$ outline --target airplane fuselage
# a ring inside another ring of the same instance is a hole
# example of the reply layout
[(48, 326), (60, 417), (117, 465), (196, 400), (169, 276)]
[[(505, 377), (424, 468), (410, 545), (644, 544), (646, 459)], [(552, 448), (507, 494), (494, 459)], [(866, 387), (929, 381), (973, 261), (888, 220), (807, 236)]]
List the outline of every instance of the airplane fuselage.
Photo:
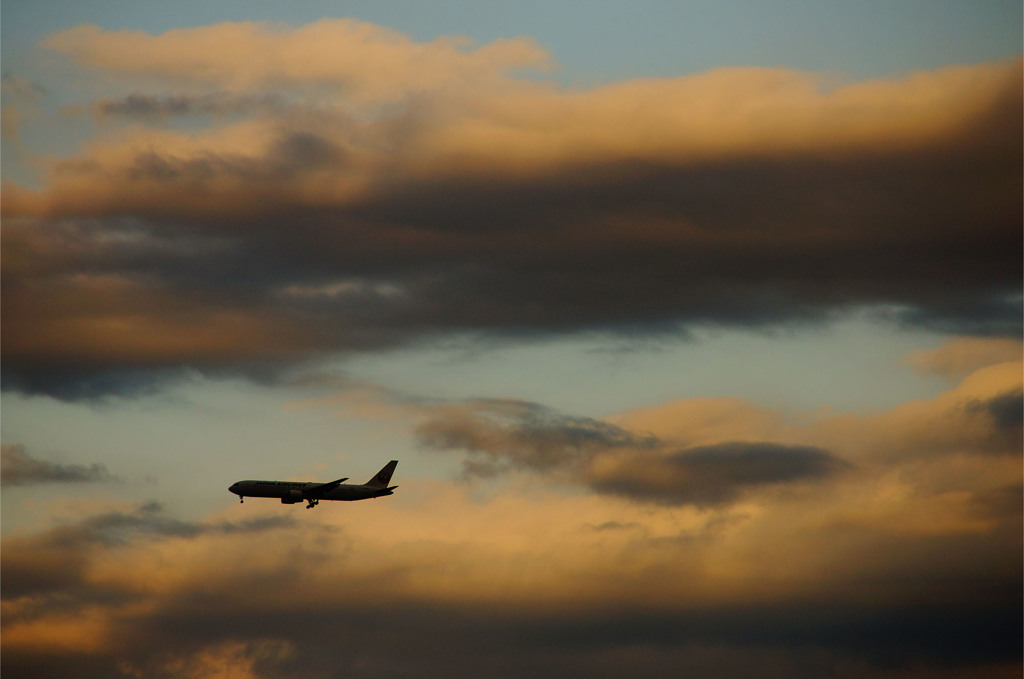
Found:
[(269, 498), (277, 498), (284, 504), (307, 503), (307, 508), (314, 508), (321, 500), (342, 501), (351, 501), (368, 499), (391, 495), (397, 486), (387, 486), (398, 463), (396, 460), (392, 460), (367, 482), (360, 485), (343, 483), (348, 477), (325, 483), (290, 481), (243, 480), (230, 485), (228, 490), (240, 497), (240, 502), (244, 502), (244, 497)]
[[(297, 503), (306, 499), (306, 491), (322, 485), (314, 482), (244, 480), (237, 482), (229, 487), (229, 491), (242, 497), (278, 498), (284, 501), (292, 500)], [(362, 485), (340, 484), (336, 487), (318, 495), (316, 499), (342, 501), (352, 501), (392, 495), (393, 491), (387, 488), (373, 488)]]

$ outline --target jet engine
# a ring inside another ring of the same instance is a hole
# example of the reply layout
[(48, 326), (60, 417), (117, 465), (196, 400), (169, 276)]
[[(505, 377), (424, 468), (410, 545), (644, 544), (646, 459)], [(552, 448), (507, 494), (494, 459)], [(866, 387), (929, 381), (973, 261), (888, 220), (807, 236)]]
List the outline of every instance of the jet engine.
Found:
[(281, 504), (293, 504), (301, 502), (304, 500), (301, 491), (293, 489), (288, 490), (285, 496), (281, 498)]

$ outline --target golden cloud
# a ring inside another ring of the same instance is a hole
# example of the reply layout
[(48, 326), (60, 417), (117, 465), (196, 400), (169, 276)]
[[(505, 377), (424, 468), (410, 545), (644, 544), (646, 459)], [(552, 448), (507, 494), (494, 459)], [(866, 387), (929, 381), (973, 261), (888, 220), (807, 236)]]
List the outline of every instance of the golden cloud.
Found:
[[(818, 75), (779, 69), (724, 69), (678, 78), (634, 80), (583, 91), (508, 76), (512, 68), (542, 65), (548, 57), (528, 39), (501, 41), (470, 51), (451, 39), (419, 44), (389, 29), (348, 20), (325, 20), (297, 29), (244, 23), (175, 30), (159, 35), (82, 26), (52, 36), (45, 44), (86, 66), (119, 75), (197, 79), (240, 90), (280, 93), (313, 81), (346, 86), (317, 95), (317, 108), (281, 100), (279, 112), (186, 134), (136, 126), (88, 147), (80, 157), (54, 164), (43, 197), (47, 213), (72, 214), (154, 210), (166, 214), (227, 214), (287, 205), (348, 205), (398, 181), (478, 174), (519, 176), (623, 161), (690, 165), (729, 159), (794, 157), (835, 158), (886, 155), (1000, 130), (987, 129), (990, 119), (1020, 104), (1021, 61), (919, 72), (900, 79), (845, 84), (828, 82)], [(26, 214), (16, 187), (7, 187), (6, 215)], [(289, 159), (285, 148), (298, 135), (307, 135), (312, 145)], [(316, 163), (314, 149), (332, 151)], [(381, 98), (401, 102), (381, 108)]]
[(43, 42), (46, 47), (69, 56), (85, 66), (112, 72), (203, 83), (238, 90), (307, 83), (341, 86), (345, 97), (384, 100), (412, 91), (436, 89), (500, 77), (507, 71), (525, 68), (545, 68), (550, 56), (527, 38), (502, 39), (474, 49), (467, 38), (447, 37), (428, 43), (415, 43), (402, 33), (380, 26), (350, 19), (323, 19), (299, 28), (263, 23), (226, 23), (187, 29), (174, 29), (157, 36), (139, 31), (105, 31), (96, 26), (84, 25), (55, 34)]
[(944, 344), (937, 349), (914, 352), (907, 359), (907, 363), (923, 374), (937, 374), (951, 379), (960, 378), (983, 367), (999, 363), (1021, 361), (1024, 348), (1020, 341), (1010, 338), (961, 338)]

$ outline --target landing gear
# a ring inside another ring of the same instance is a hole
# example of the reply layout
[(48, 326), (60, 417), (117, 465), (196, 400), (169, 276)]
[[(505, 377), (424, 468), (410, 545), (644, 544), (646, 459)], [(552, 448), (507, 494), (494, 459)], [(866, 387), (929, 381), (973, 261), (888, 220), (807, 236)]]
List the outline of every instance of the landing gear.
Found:
[(307, 499), (308, 504), (306, 505), (306, 509), (310, 509), (318, 505), (319, 504), (319, 500), (313, 499)]
[(240, 503), (244, 503), (244, 497), (240, 496)]

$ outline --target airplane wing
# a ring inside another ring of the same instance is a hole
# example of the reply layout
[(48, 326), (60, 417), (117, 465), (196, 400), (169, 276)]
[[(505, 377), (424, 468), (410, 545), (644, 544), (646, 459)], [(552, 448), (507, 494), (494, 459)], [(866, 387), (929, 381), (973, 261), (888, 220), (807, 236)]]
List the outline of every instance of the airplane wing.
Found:
[(350, 477), (345, 477), (340, 479), (308, 488), (303, 491), (303, 495), (306, 497), (317, 497), (335, 488)]

